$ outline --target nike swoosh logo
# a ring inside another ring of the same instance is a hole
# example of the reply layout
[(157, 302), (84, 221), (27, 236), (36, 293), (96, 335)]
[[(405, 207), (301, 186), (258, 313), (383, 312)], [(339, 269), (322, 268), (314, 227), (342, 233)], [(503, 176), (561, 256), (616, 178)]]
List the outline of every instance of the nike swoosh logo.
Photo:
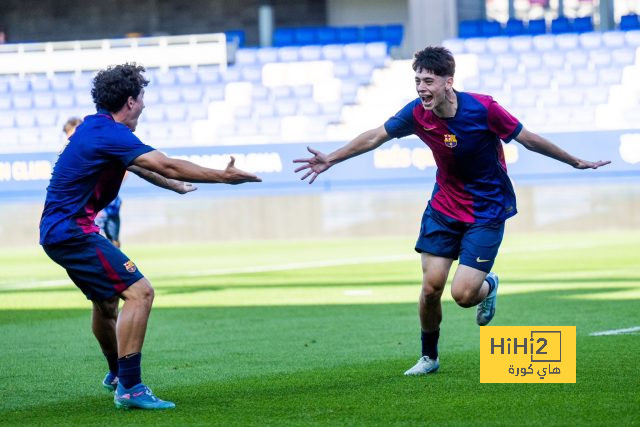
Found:
[(482, 259), (479, 257), (477, 257), (476, 260), (476, 262), (481, 263), (492, 261), (489, 259)]
[(435, 127), (428, 128), (423, 126), (423, 129), (426, 131), (431, 131), (437, 128)]

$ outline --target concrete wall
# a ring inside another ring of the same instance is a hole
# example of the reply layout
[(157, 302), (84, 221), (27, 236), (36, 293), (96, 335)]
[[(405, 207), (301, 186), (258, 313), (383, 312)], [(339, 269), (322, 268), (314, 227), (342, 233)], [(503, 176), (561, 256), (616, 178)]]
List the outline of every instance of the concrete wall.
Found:
[[(123, 200), (121, 236), (123, 243), (154, 243), (196, 241), (341, 237), (398, 235), (415, 236), (419, 229), (420, 220), (431, 188), (403, 190), (367, 190), (355, 192), (336, 191), (318, 194), (260, 197), (214, 198), (192, 195), (152, 199), (131, 198)], [(555, 184), (517, 187), (519, 214), (508, 221), (508, 231), (590, 231), (606, 229), (640, 229), (640, 184), (627, 182), (600, 184)], [(0, 211), (0, 245), (35, 245), (38, 239), (37, 228), (43, 203), (5, 203)]]

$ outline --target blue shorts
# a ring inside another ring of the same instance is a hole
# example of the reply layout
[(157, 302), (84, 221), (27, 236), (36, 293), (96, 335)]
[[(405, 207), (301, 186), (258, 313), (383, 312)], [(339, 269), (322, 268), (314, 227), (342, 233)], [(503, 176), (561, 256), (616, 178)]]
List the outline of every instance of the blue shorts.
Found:
[(51, 259), (66, 269), (70, 278), (82, 291), (88, 299), (97, 301), (109, 299), (121, 293), (130, 286), (144, 277), (134, 264), (128, 257), (105, 238), (97, 233), (92, 233), (70, 239), (60, 243), (43, 245), (43, 249)]
[(436, 256), (454, 259), (460, 258), (459, 263), (489, 273), (494, 263), (504, 234), (504, 222), (487, 224), (467, 223), (456, 220), (437, 211), (428, 205), (423, 215), (420, 233), (414, 249), (418, 252), (425, 252)]

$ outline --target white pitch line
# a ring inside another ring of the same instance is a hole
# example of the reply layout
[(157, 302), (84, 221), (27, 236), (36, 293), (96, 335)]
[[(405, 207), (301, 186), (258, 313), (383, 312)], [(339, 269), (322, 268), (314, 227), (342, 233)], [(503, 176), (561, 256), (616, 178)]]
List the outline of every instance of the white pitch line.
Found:
[(640, 331), (640, 325), (635, 327), (628, 328), (622, 329), (608, 330), (604, 331), (596, 332), (591, 333), (590, 336), (596, 336), (617, 335), (631, 333)]

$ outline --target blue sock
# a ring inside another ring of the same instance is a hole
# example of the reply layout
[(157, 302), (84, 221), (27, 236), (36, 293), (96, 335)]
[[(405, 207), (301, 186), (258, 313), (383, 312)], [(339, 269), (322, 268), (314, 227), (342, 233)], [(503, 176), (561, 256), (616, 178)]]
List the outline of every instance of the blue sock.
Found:
[(125, 389), (129, 389), (137, 384), (141, 383), (141, 353), (137, 353), (131, 354), (118, 359), (119, 375), (119, 381)]
[(428, 356), (431, 360), (436, 360), (438, 356), (438, 352), (437, 345), (439, 337), (439, 329), (432, 332), (427, 332), (421, 331), (422, 349), (422, 356)]
[(117, 376), (119, 371), (118, 366), (118, 360), (117, 353), (103, 353), (108, 363), (109, 369), (110, 372), (115, 376)]
[(494, 280), (489, 276), (486, 276), (485, 280), (489, 285), (489, 290), (487, 295), (489, 295), (495, 288), (496, 284)]

